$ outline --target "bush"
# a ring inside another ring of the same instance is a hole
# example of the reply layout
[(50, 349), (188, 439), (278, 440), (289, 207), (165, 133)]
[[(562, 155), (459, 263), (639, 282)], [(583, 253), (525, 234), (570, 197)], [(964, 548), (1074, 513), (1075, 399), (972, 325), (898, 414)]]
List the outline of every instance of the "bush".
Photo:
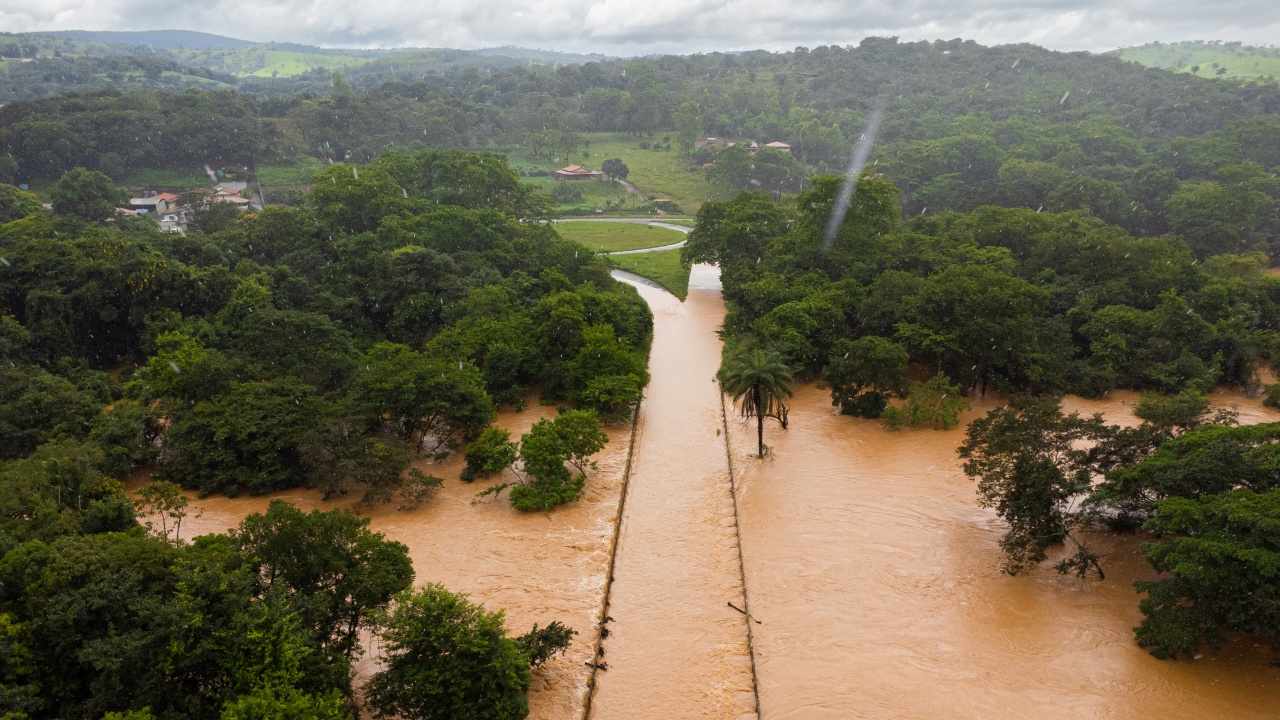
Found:
[(959, 424), (959, 414), (969, 408), (969, 403), (963, 396), (960, 386), (950, 384), (950, 380), (945, 374), (940, 373), (925, 383), (912, 382), (904, 409), (892, 407), (886, 409), (883, 414), (886, 426), (893, 428), (931, 424), (937, 429), (950, 429)]
[(528, 657), (531, 665), (537, 668), (558, 653), (563, 654), (567, 649), (576, 631), (557, 621), (554, 621), (540, 631), (536, 623), (529, 633), (516, 639), (517, 642)]
[(581, 202), (584, 197), (580, 188), (567, 182), (559, 182), (553, 189), (551, 195), (553, 199), (560, 204), (571, 204)]
[(1265, 386), (1265, 392), (1263, 402), (1265, 406), (1273, 408), (1280, 409), (1280, 383)]
[(501, 472), (515, 462), (517, 455), (516, 445), (510, 441), (509, 433), (499, 428), (491, 426), (485, 429), (475, 441), (465, 451), (466, 466), (460, 476), (463, 481), (470, 482), (479, 477), (486, 478)]

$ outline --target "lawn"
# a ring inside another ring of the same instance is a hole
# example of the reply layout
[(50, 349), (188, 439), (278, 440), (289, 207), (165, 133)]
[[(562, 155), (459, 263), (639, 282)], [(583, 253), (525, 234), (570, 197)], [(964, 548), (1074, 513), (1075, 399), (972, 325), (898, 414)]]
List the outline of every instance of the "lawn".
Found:
[(282, 166), (272, 166), (260, 167), (256, 169), (258, 181), (265, 186), (292, 185), (310, 185), (315, 174), (325, 167), (323, 161), (312, 157), (302, 157), (296, 165)]
[(210, 183), (208, 175), (199, 169), (138, 169), (124, 177), (122, 184), (126, 186), (152, 188), (167, 188), (183, 190), (209, 187)]
[(569, 156), (569, 162), (511, 157), (517, 163), (553, 170), (568, 164), (579, 164), (597, 171), (604, 159), (619, 158), (627, 165), (629, 172), (627, 179), (638, 187), (647, 198), (664, 198), (674, 201), (683, 213), (693, 214), (711, 195), (711, 188), (700, 169), (692, 166), (689, 160), (677, 150), (640, 149), (640, 143), (652, 144), (661, 143), (669, 133), (658, 133), (653, 137), (629, 135), (625, 133), (580, 133), (584, 145)]
[(684, 233), (668, 229), (633, 223), (586, 222), (561, 222), (556, 224), (556, 230), (564, 238), (581, 244), (598, 252), (612, 252), (655, 247), (677, 243), (684, 239)]
[(659, 284), (683, 301), (687, 295), (691, 266), (682, 263), (680, 249), (665, 251), (627, 255), (617, 255), (608, 257), (617, 268), (645, 277)]

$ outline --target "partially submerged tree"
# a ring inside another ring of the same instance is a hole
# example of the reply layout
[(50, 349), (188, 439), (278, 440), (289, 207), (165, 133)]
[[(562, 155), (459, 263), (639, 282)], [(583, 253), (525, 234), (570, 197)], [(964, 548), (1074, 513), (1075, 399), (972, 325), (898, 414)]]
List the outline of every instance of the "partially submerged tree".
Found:
[(383, 668), (364, 685), (367, 701), (377, 716), (440, 720), (519, 720), (529, 713), (527, 694), (531, 678), (530, 659), (517, 640), (508, 637), (503, 624), (503, 611), (490, 612), (437, 584), (430, 584), (414, 592), (402, 594), (391, 611), (380, 622), (383, 647)]
[(906, 397), (909, 386), (907, 375), (908, 353), (901, 345), (880, 337), (868, 336), (855, 341), (840, 340), (832, 349), (832, 360), (823, 372), (823, 377), (831, 386), (832, 404), (840, 407), (842, 414), (868, 418), (878, 418), (885, 412), (889, 396)]
[(950, 429), (959, 424), (959, 415), (970, 407), (960, 386), (951, 384), (949, 378), (944, 374), (940, 373), (924, 383), (910, 382), (906, 406), (900, 409), (895, 407), (886, 408), (882, 414), (888, 427), (911, 427), (929, 424), (940, 430)]
[(744, 419), (757, 418), (758, 457), (764, 458), (763, 430), (765, 418), (774, 418), (785, 429), (788, 424), (786, 399), (791, 396), (792, 372), (777, 351), (756, 349), (739, 349), (727, 354), (719, 376), (723, 390), (730, 395)]
[(999, 544), (1006, 555), (1005, 571), (1012, 575), (1045, 560), (1049, 549), (1070, 541), (1076, 551), (1057, 565), (1059, 572), (1074, 572), (1082, 577), (1091, 567), (1104, 575), (1097, 555), (1082, 543), (1077, 533), (1084, 520), (1079, 508), (1093, 476), (1091, 445), (1107, 435), (1101, 415), (1083, 418), (1076, 413), (1063, 415), (1056, 400), (1037, 399), (1026, 402), (1022, 408), (1000, 408), (970, 423), (964, 444), (958, 450), (966, 475), (978, 481), (978, 492), (982, 506), (993, 508), (1009, 527)]
[(189, 501), (178, 484), (157, 479), (142, 487), (136, 494), (136, 506), (138, 514), (142, 517), (144, 526), (151, 532), (164, 539), (179, 543), (182, 523), (187, 516)]
[(1144, 527), (1162, 535), (1158, 541), (1142, 545), (1143, 554), (1157, 571), (1167, 574), (1159, 579), (1135, 582), (1138, 591), (1149, 593), (1139, 604), (1145, 618), (1135, 630), (1138, 643), (1158, 657), (1190, 657), (1205, 645), (1217, 650), (1226, 640), (1228, 633), (1243, 632), (1280, 642), (1280, 489), (1263, 492), (1242, 489), (1195, 499), (1174, 497), (1158, 501), (1154, 517)]

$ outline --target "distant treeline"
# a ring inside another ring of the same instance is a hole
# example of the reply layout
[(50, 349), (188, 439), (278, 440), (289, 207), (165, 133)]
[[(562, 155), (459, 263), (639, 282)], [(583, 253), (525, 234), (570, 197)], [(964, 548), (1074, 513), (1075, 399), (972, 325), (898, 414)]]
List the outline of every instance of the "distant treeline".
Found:
[[(239, 80), (240, 94), (101, 91), (12, 104), (0, 110), (0, 148), (11, 159), (4, 180), (47, 180), (76, 165), (99, 168), (117, 178), (125, 169), (183, 167), (209, 160), (264, 164), (288, 163), (303, 157), (367, 162), (389, 148), (413, 150), (429, 147), (511, 150), (551, 159), (586, 148), (581, 132), (665, 133), (695, 168), (717, 160), (716, 150), (693, 148), (699, 136), (786, 141), (805, 168), (772, 185), (747, 173), (722, 172), (750, 185), (797, 191), (796, 177), (842, 169), (871, 109), (883, 98), (888, 108), (873, 153), (873, 166), (905, 192), (900, 202), (907, 216), (996, 204), (1057, 211), (1084, 209), (1139, 236), (1168, 231), (1167, 204), (1177, 192), (1197, 193), (1204, 202), (1234, 188), (1263, 192), (1280, 162), (1280, 88), (1201, 79), (1086, 53), (1058, 53), (1027, 45), (989, 48), (961, 41), (904, 43), (882, 38), (866, 40), (857, 48), (822, 47), (785, 53), (716, 54), (579, 64), (544, 69), (471, 67), (441, 71), (438, 58), (396, 57), (346, 69), (341, 75), (319, 70), (288, 79), (256, 78)], [(1245, 193), (1229, 212), (1254, 218), (1245, 229), (1275, 225), (1273, 208), (1258, 195)], [(11, 72), (46, 63), (11, 64)]]

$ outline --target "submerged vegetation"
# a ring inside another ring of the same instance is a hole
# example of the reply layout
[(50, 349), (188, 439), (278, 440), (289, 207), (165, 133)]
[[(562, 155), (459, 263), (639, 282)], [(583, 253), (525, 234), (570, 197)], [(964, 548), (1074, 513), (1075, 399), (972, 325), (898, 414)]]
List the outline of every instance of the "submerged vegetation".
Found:
[[(432, 680), (403, 689), (404, 677), (421, 677), (420, 658), (393, 662), (371, 679), (369, 699), (376, 708), (407, 708), (413, 693), (467, 694), (484, 682), (475, 674), (500, 658), (512, 673), (501, 702), (518, 718), (531, 667), (566, 647), (570, 632), (557, 622), (525, 640), (508, 639), (490, 615), (436, 587), (404, 596), (414, 579), (406, 548), (367, 530), (368, 522), (346, 511), (306, 514), (278, 500), (228, 534), (185, 538), (186, 488), (202, 493), (259, 494), (300, 486), (408, 508), (427, 500), (442, 481), (410, 466), (418, 456), (441, 456), (465, 448), (472, 476), (499, 473), (516, 458), (505, 433), (491, 426), (498, 404), (523, 405), (534, 389), (546, 400), (581, 406), (535, 426), (518, 447), (529, 481), (516, 507), (545, 510), (578, 497), (592, 456), (608, 442), (596, 412), (625, 418), (644, 385), (651, 316), (632, 288), (613, 281), (597, 255), (556, 235), (536, 201), (500, 157), (451, 151), (383, 155), (376, 163), (323, 170), (305, 208), (271, 208), (234, 217), (219, 232), (163, 235), (151, 220), (110, 216), (122, 193), (100, 172), (77, 169), (58, 180), (53, 213), (16, 188), (2, 189), (7, 224), (0, 225), (0, 429), (0, 613), (5, 635), (0, 667), (5, 712), (32, 717), (93, 717), (148, 708), (155, 717), (258, 717), (263, 708), (294, 708), (300, 717), (347, 717), (353, 700), (351, 667), (372, 617), (388, 611), (385, 643), (437, 633), (456, 622), (439, 605), (472, 617), (492, 647), (467, 663), (444, 637)], [(137, 471), (158, 477), (132, 497), (120, 482)]]

